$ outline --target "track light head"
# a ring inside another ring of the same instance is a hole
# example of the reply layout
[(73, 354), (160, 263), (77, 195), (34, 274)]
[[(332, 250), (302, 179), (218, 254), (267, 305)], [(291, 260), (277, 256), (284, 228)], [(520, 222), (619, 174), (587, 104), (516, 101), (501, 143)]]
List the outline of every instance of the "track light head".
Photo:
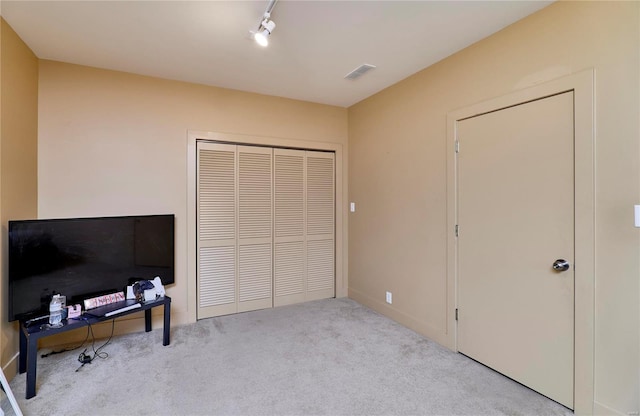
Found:
[(276, 26), (274, 21), (273, 21), (266, 18), (261, 22), (260, 29), (254, 34), (254, 38), (258, 44), (264, 47), (268, 46), (268, 38), (271, 33)]

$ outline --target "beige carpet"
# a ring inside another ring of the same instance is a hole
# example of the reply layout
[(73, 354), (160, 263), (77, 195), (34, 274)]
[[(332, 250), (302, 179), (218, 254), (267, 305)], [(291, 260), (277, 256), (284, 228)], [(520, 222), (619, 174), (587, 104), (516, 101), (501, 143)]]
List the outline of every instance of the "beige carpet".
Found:
[[(210, 319), (172, 329), (171, 345), (162, 347), (162, 330), (116, 337), (105, 349), (110, 357), (85, 366), (77, 372), (79, 350), (38, 359), (37, 397), (25, 401), (25, 374), (18, 375), (10, 382), (24, 415), (476, 415), (571, 415), (571, 411), (519, 384), (459, 354), (454, 353), (349, 299), (331, 299)], [(1, 405), (6, 414), (14, 414), (6, 397)]]

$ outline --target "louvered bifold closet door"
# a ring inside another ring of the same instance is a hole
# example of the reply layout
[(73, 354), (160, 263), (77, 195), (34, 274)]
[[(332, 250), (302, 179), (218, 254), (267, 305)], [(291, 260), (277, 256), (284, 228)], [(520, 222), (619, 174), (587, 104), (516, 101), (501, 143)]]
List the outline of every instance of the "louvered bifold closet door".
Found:
[(311, 300), (335, 297), (335, 180), (334, 153), (306, 151), (306, 241), (307, 287), (306, 300)]
[(197, 143), (197, 237), (198, 241), (197, 260), (197, 314), (199, 319), (237, 312), (236, 257), (236, 220), (237, 181), (236, 170), (236, 146), (210, 143)]
[(273, 280), (272, 269), (273, 190), (272, 183), (272, 148), (238, 146), (238, 290), (238, 312), (267, 308), (273, 307), (272, 284)]
[(305, 151), (282, 149), (274, 149), (274, 261), (274, 305), (278, 306), (305, 301), (306, 283), (305, 210)]

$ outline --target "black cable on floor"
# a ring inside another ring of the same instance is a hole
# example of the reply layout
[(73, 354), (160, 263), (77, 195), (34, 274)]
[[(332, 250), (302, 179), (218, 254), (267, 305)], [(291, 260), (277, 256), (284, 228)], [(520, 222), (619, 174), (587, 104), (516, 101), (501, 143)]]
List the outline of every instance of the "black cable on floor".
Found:
[(45, 358), (51, 355), (59, 354), (64, 352), (73, 351), (78, 349), (82, 347), (87, 342), (89, 335), (89, 326), (87, 329), (87, 333), (85, 338), (81, 344), (75, 347), (62, 349), (63, 350), (55, 350), (48, 353), (42, 354), (41, 353), (41, 358)]
[(91, 347), (94, 353), (93, 358), (90, 354), (86, 354), (87, 348), (79, 355), (78, 360), (82, 365), (75, 371), (77, 372), (86, 364), (90, 364), (97, 358), (106, 359), (109, 355), (105, 352), (101, 350), (109, 344), (114, 334), (115, 322), (115, 317), (112, 321), (112, 326), (111, 333), (109, 337), (106, 342), (96, 349), (95, 344), (96, 339), (93, 332), (93, 327), (88, 322), (88, 330), (91, 334), (92, 338), (92, 343)]
[(94, 347), (95, 342), (95, 338), (94, 337), (94, 342), (92, 343), (92, 347), (94, 354), (94, 358), (97, 357), (103, 359), (109, 358), (108, 357), (108, 353), (100, 351), (109, 344), (114, 334), (115, 323), (115, 319), (116, 318), (112, 319), (112, 326), (111, 333), (107, 341), (96, 350)]

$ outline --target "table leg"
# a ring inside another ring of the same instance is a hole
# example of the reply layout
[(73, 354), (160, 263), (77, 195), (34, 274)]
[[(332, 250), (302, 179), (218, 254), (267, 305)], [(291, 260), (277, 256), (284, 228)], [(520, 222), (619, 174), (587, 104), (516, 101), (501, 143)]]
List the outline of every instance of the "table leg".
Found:
[(27, 361), (27, 338), (24, 329), (21, 324), (20, 332), (19, 345), (19, 374), (26, 372), (27, 368), (26, 369)]
[(170, 310), (171, 300), (167, 299), (164, 304), (164, 315), (163, 338), (163, 346), (169, 345), (170, 341)]
[(34, 336), (29, 337), (27, 348), (27, 364), (26, 387), (26, 399), (30, 399), (36, 395), (36, 376), (37, 354), (37, 345), (38, 339)]
[(150, 332), (152, 329), (151, 309), (148, 309), (144, 311), (145, 313), (145, 330), (146, 332)]

